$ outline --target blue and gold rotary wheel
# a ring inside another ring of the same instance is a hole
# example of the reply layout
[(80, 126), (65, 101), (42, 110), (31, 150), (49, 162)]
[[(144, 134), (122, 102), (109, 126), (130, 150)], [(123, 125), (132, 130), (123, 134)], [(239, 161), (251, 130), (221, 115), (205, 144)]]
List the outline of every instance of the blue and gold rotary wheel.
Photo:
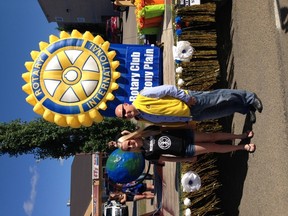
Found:
[(50, 35), (49, 40), (50, 43), (39, 42), (40, 51), (32, 51), (31, 56), (34, 62), (26, 62), (25, 66), (28, 71), (21, 76), (27, 82), (22, 88), (28, 95), (26, 101), (34, 107), (33, 110), (38, 114), (42, 115), (45, 120), (52, 122), (64, 127), (69, 126), (76, 128), (82, 126), (90, 126), (94, 122), (98, 122), (102, 121), (103, 117), (98, 110), (105, 110), (107, 107), (106, 102), (114, 99), (113, 91), (119, 87), (116, 81), (121, 75), (115, 70), (119, 65), (119, 61), (113, 61), (116, 51), (108, 51), (110, 43), (104, 40), (99, 36), (94, 37), (90, 32), (86, 32), (82, 35), (78, 30), (73, 30), (71, 35), (66, 32), (62, 31), (59, 38), (54, 35)]

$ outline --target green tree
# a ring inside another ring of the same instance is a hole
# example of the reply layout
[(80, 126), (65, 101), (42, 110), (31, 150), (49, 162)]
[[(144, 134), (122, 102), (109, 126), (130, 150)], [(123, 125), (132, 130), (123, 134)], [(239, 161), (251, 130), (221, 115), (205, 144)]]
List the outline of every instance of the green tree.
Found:
[(125, 121), (117, 118), (105, 118), (103, 121), (97, 124), (96, 123), (89, 127), (72, 128), (68, 127), (61, 127), (42, 119), (38, 119), (28, 122), (17, 120), (7, 123), (0, 123), (0, 155), (9, 154), (7, 155), (16, 157), (25, 154), (34, 154), (34, 157), (38, 159), (53, 158), (67, 158), (78, 153), (88, 153), (98, 151), (107, 151), (107, 142), (114, 140), (115, 136), (123, 130), (135, 130), (135, 125), (129, 121)]

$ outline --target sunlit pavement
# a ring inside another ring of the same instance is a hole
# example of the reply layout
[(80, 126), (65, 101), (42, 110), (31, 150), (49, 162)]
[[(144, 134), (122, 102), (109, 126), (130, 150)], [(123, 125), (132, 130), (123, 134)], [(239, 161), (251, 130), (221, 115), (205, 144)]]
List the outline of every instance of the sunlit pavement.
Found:
[[(157, 206), (161, 201), (162, 205), (161, 211), (163, 215), (168, 216), (174, 216), (179, 214), (179, 198), (177, 189), (175, 186), (176, 163), (167, 162), (163, 168), (162, 200), (157, 201), (161, 196), (157, 195), (157, 196), (152, 205), (150, 200), (146, 200), (146, 212), (152, 212), (157, 209)], [(164, 42), (163, 57), (163, 84), (175, 84), (175, 65), (173, 57), (172, 48), (174, 44), (172, 12), (171, 7), (171, 0), (166, 0), (162, 34), (161, 35), (161, 42)], [(126, 12), (122, 13), (123, 25), (123, 44), (137, 44), (138, 42), (136, 25), (135, 8), (130, 7), (128, 13)]]

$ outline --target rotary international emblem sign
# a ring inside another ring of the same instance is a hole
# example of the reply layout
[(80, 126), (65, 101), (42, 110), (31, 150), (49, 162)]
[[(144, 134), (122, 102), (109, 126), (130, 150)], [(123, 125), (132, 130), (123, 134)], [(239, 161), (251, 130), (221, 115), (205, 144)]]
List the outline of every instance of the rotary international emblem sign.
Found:
[(104, 40), (99, 36), (94, 37), (89, 31), (83, 34), (74, 29), (71, 34), (64, 32), (60, 32), (60, 38), (50, 34), (49, 41), (51, 43), (39, 42), (40, 51), (32, 51), (31, 56), (34, 62), (26, 62), (25, 66), (28, 71), (22, 75), (26, 83), (22, 88), (28, 95), (26, 101), (34, 107), (33, 110), (38, 114), (42, 115), (45, 120), (55, 123), (60, 126), (70, 126), (76, 128), (82, 126), (90, 126), (94, 122), (100, 122), (104, 117), (98, 112), (107, 108), (106, 102), (114, 99), (113, 91), (118, 89), (119, 85), (115, 82), (121, 75), (115, 70), (119, 66), (119, 62), (113, 60), (116, 54), (115, 50), (109, 51), (110, 43)]

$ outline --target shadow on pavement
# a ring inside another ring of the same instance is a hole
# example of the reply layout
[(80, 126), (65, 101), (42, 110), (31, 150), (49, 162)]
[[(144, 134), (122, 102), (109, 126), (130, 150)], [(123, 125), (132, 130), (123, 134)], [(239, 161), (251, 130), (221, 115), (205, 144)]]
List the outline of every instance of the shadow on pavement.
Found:
[(286, 7), (284, 7), (280, 9), (280, 15), (282, 30), (284, 30), (286, 34), (288, 31), (288, 8)]
[(123, 18), (125, 18), (126, 22), (127, 21), (130, 10), (130, 7), (126, 8), (128, 9), (122, 14), (124, 15)]
[[(222, 186), (218, 189), (217, 193), (217, 197), (221, 200), (218, 206), (216, 206), (220, 208), (220, 212), (225, 215), (229, 215), (233, 216), (235, 215), (239, 215), (239, 206), (241, 202), (243, 191), (244, 184), (246, 177), (248, 169), (248, 160), (250, 155), (245, 151), (236, 151), (238, 152), (223, 154), (216, 154), (217, 160), (217, 167), (219, 171), (219, 175), (218, 180)], [(233, 132), (231, 128), (233, 117), (231, 117), (220, 119), (220, 123), (223, 127), (223, 131), (228, 132)], [(243, 132), (245, 132), (252, 129), (252, 125), (249, 120), (249, 116), (247, 115), (243, 129)], [(240, 142), (234, 144), (238, 145), (242, 145), (250, 143), (250, 139), (245, 139)]]
[(162, 183), (163, 177), (163, 171), (162, 167), (158, 166), (154, 166), (154, 174), (155, 178), (154, 183), (156, 196), (157, 198), (157, 202), (156, 209), (153, 215), (159, 215), (162, 213), (160, 213), (162, 205), (162, 191), (163, 187)]
[[(217, 158), (217, 167), (219, 171), (219, 175), (218, 179), (220, 184), (222, 185), (217, 191), (217, 197), (221, 200), (217, 207), (220, 207), (219, 213), (230, 216), (239, 215), (239, 211), (238, 209), (242, 199), (244, 183), (245, 181), (248, 169), (248, 164), (247, 164), (249, 157), (248, 153), (244, 151), (238, 151), (238, 152), (223, 154), (215, 154)], [(218, 48), (217, 50), (221, 73), (221, 79), (215, 88), (237, 88), (237, 82), (233, 83), (234, 77), (234, 59), (232, 51), (233, 46), (232, 42), (233, 34), (233, 22), (231, 14), (232, 8), (232, 1), (222, 1), (222, 3), (217, 6), (216, 16), (217, 32), (217, 40)], [(233, 132), (232, 124), (233, 116), (220, 119), (220, 123), (223, 127), (223, 132)], [(245, 120), (245, 124), (242, 131), (252, 130), (252, 126), (249, 120), (249, 116), (247, 116)], [(242, 140), (241, 142), (235, 144), (243, 144), (250, 143), (250, 140)]]
[(215, 88), (227, 88), (231, 87), (232, 81), (234, 77), (233, 62), (233, 56), (231, 52), (232, 50), (233, 27), (232, 26), (233, 21), (231, 17), (232, 4), (232, 0), (225, 3), (217, 4), (216, 15), (216, 20), (217, 42), (217, 52), (218, 60), (220, 65), (220, 69), (221, 73), (220, 82), (216, 84)]
[[(157, 197), (152, 200), (151, 201), (151, 205), (154, 205), (156, 209), (151, 212), (148, 212), (140, 216), (158, 216), (162, 215), (161, 211), (162, 205), (162, 192), (163, 187), (162, 182), (163, 184), (163, 171), (162, 166), (153, 165), (154, 181), (154, 192), (156, 196)], [(133, 204), (133, 210), (132, 215), (134, 216), (138, 216), (137, 205), (137, 204), (135, 201)], [(154, 204), (155, 203), (157, 204)]]

